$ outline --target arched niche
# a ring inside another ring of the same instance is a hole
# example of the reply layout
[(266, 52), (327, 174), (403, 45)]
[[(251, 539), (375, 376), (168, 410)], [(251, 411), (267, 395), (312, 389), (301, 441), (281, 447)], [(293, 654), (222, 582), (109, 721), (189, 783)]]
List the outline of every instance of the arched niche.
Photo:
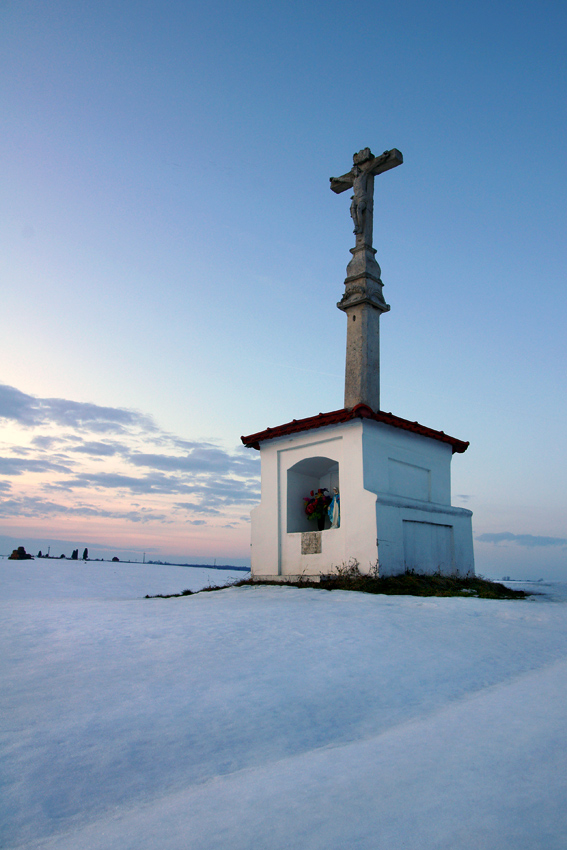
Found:
[[(339, 464), (336, 460), (326, 457), (318, 456), (303, 459), (287, 470), (287, 533), (311, 531), (317, 530), (317, 524), (306, 517), (304, 497), (309, 496), (311, 490), (316, 491), (320, 488), (326, 488), (332, 496), (334, 486), (340, 489), (339, 482)], [(327, 517), (325, 527), (330, 528), (330, 523)]]

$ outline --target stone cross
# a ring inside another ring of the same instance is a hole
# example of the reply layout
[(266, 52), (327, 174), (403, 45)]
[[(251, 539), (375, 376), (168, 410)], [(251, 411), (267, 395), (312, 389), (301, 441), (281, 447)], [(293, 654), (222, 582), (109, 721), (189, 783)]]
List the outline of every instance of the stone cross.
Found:
[(352, 188), (353, 192), (350, 212), (353, 219), (357, 245), (362, 242), (372, 247), (373, 229), (373, 204), (374, 176), (378, 175), (399, 165), (403, 162), (403, 157), (400, 151), (395, 148), (375, 158), (368, 147), (353, 155), (353, 167), (349, 172), (337, 178), (330, 177), (331, 190), (338, 194)]
[(403, 155), (395, 148), (375, 158), (368, 147), (353, 155), (353, 167), (349, 172), (337, 178), (330, 178), (331, 190), (338, 194), (352, 188), (350, 213), (353, 220), (356, 239), (355, 247), (350, 250), (353, 256), (347, 267), (347, 276), (345, 280), (345, 292), (337, 307), (347, 313), (347, 346), (345, 380), (345, 408), (351, 408), (360, 403), (366, 404), (376, 411), (380, 409), (379, 316), (390, 309), (382, 294), (381, 270), (375, 259), (376, 252), (372, 245), (373, 233), (373, 205), (374, 177), (403, 163)]

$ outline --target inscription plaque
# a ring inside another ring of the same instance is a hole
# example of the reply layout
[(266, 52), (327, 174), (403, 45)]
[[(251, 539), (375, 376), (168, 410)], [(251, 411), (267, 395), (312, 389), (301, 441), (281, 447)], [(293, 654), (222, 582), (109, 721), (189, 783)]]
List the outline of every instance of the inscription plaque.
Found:
[(322, 551), (321, 531), (314, 531), (312, 532), (302, 532), (301, 541), (301, 554), (320, 554)]

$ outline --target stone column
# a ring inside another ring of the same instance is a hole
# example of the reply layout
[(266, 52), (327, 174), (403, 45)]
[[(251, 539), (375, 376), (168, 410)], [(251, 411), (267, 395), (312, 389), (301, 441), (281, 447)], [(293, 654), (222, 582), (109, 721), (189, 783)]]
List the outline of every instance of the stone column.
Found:
[(347, 314), (347, 338), (344, 406), (349, 409), (360, 403), (364, 403), (377, 412), (380, 408), (380, 372), (379, 327), (380, 315), (390, 309), (383, 297), (382, 290), (383, 284), (380, 278), (381, 270), (375, 259), (376, 252), (365, 238), (365, 234), (357, 234), (355, 247), (351, 251), (353, 257), (347, 268), (347, 277), (345, 281), (345, 293), (337, 306)]

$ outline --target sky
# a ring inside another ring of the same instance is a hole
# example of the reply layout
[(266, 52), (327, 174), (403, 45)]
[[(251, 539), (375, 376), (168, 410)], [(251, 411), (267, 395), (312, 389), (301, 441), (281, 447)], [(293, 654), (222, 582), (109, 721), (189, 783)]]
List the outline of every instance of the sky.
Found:
[(375, 153), (397, 146), (405, 164), (376, 179), (374, 240), (390, 311), (381, 320), (381, 408), (471, 442), (468, 452), (453, 459), (453, 504), (472, 509), (477, 571), (490, 576), (564, 578), (567, 573), (565, 402), (565, 250), (566, 8), (561, 3), (345, 2), (135, 2), (0, 1), (0, 90), (5, 118), (0, 139), (0, 270), (2, 281), (0, 372), (0, 555), (20, 543), (126, 556), (240, 564), (249, 559), (249, 511), (259, 497), (259, 453), (240, 448), (240, 435), (343, 406), (345, 317), (337, 308), (353, 241), (348, 196), (329, 192), (329, 177), (349, 171), (354, 152), (369, 145)]

